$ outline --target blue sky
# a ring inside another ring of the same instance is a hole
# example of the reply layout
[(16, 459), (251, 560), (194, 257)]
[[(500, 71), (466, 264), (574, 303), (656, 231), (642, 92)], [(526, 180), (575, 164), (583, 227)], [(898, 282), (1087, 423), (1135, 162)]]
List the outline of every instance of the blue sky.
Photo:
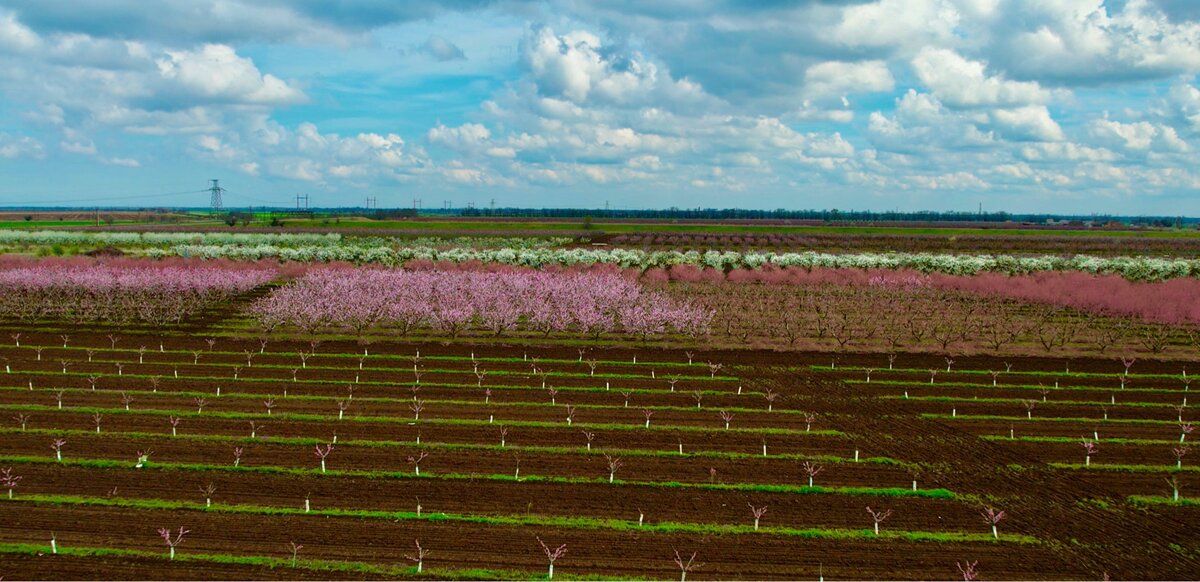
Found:
[(288, 204), (297, 193), (309, 193), (316, 206), (359, 206), (370, 195), (386, 206), (465, 204), (513, 206), (703, 207), (994, 210), (1036, 212), (1200, 215), (1200, 2), (1185, 0), (814, 0), (739, 2), (732, 0), (486, 1), (160, 0), (153, 11), (137, 0), (0, 0), (0, 200), (0, 204), (204, 205), (207, 179), (221, 178), (228, 206)]

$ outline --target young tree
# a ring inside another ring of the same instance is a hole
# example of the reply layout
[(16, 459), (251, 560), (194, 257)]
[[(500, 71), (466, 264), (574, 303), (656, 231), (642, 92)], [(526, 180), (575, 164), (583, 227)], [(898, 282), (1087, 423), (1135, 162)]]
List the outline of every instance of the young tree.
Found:
[(1026, 409), (1027, 411), (1027, 419), (1032, 420), (1032, 412), (1038, 404), (1036, 400), (1026, 399), (1021, 402)]
[(183, 540), (184, 536), (191, 531), (180, 527), (177, 534), (173, 538), (170, 528), (159, 528), (158, 531), (159, 536), (163, 538), (169, 549), (169, 559), (173, 560), (175, 556), (175, 549)]
[(815, 464), (809, 461), (804, 461), (801, 466), (803, 470), (808, 476), (808, 487), (814, 487), (814, 477), (823, 470), (823, 466), (819, 464)]
[(1136, 362), (1136, 358), (1121, 356), (1120, 360), (1124, 367), (1124, 376), (1128, 376), (1131, 367)]
[(1004, 519), (1007, 514), (1003, 511), (998, 511), (989, 506), (981, 510), (981, 515), (984, 519), (991, 527), (995, 539), (998, 539), (998, 523)]
[(699, 390), (695, 390), (692, 394), (693, 398), (696, 402), (696, 406), (697, 410), (701, 410), (701, 402), (703, 397), (703, 393)]
[(315, 445), (315, 454), (320, 460), (320, 465), (322, 473), (326, 473), (326, 458), (331, 452), (333, 448), (333, 444), (329, 443), (323, 449), (321, 445)]
[(22, 431), (26, 430), (27, 424), (31, 417), (29, 414), (19, 413), (13, 417), (13, 420), (17, 422), (20, 426)]
[(145, 467), (149, 461), (149, 457), (152, 453), (152, 451), (148, 449), (144, 450), (137, 450), (137, 461), (135, 464), (135, 468), (139, 469)]
[(541, 546), (549, 562), (548, 579), (553, 579), (554, 565), (555, 561), (563, 556), (566, 552), (567, 545), (563, 544), (553, 550), (548, 546), (537, 536), (537, 540)]
[(55, 397), (57, 404), (57, 408), (61, 410), (63, 407), (63, 400), (65, 392), (60, 390), (55, 392)]
[(296, 568), (298, 560), (298, 551), (305, 546), (297, 544), (293, 541), (290, 542), (290, 548), (292, 551), (292, 556), (291, 567)]
[(604, 454), (610, 474), (609, 479), (609, 483), (613, 483), (615, 479), (615, 474), (623, 465), (622, 459), (610, 456), (609, 454)]
[(806, 432), (811, 432), (811, 427), (813, 423), (817, 420), (816, 414), (812, 413), (808, 413), (804, 413), (805, 417), (806, 428)]
[(1181, 422), (1180, 427), (1181, 433), (1179, 442), (1182, 443), (1185, 441), (1186, 436), (1194, 431), (1194, 425), (1189, 422)]
[(1165, 479), (1167, 485), (1171, 485), (1171, 501), (1177, 503), (1180, 498), (1180, 476), (1176, 475), (1171, 475), (1169, 479)]
[(761, 517), (765, 514), (767, 510), (767, 506), (757, 507), (753, 505), (748, 503), (748, 507), (749, 506), (754, 519), (754, 531), (759, 531), (759, 524)]
[(181, 418), (177, 416), (172, 415), (168, 417), (169, 424), (171, 425), (171, 432), (173, 437), (177, 436), (177, 428), (181, 422)]
[(870, 513), (874, 522), (874, 531), (875, 535), (879, 535), (879, 524), (888, 518), (894, 511), (890, 509), (881, 511), (874, 511), (869, 506), (865, 509)]
[(725, 428), (727, 431), (730, 427), (730, 424), (735, 415), (724, 410), (720, 410), (720, 416), (724, 423)]
[(272, 396), (263, 401), (265, 407), (268, 415), (272, 415), (272, 410), (276, 404), (275, 400)]
[(556, 396), (559, 390), (553, 387), (547, 388), (547, 392), (550, 397), (552, 405), (556, 405)]
[(199, 488), (205, 499), (206, 504), (206, 508), (211, 507), (211, 498), (214, 494), (216, 490), (216, 485), (210, 482), (207, 486)]
[(506, 446), (506, 438), (509, 431), (509, 427), (505, 426), (501, 426), (498, 431), (500, 436), (500, 447), (503, 448)]
[(655, 411), (648, 408), (642, 408), (642, 413), (645, 418), (645, 428), (649, 428), (650, 424), (650, 420)]
[(0, 486), (8, 490), (8, 499), (13, 499), (13, 492), (22, 477), (13, 474), (11, 468), (5, 468), (0, 471)]
[(780, 394), (769, 389), (767, 389), (764, 396), (768, 403), (768, 412), (773, 411), (773, 405), (776, 400), (780, 397)]
[(420, 470), (419, 465), (421, 461), (428, 457), (428, 452), (422, 450), (418, 455), (414, 456), (409, 456), (408, 461), (414, 465), (414, 471), (415, 475), (420, 476)]
[(1098, 447), (1096, 443), (1085, 439), (1080, 442), (1080, 445), (1085, 449), (1085, 466), (1090, 466), (1090, 457), (1098, 452)]
[(130, 411), (130, 406), (134, 399), (125, 392), (121, 392), (121, 401), (126, 411)]
[(723, 364), (710, 362), (708, 362), (708, 366), (710, 370), (710, 378), (715, 378), (715, 374), (723, 368)]
[(194, 402), (198, 409), (198, 414), (201, 414), (205, 405), (207, 404), (206, 398), (202, 397), (195, 397)]
[(685, 562), (678, 550), (675, 550), (675, 555), (674, 562), (681, 571), (681, 582), (686, 582), (686, 577), (687, 573), (693, 570), (698, 569), (703, 566), (703, 563), (694, 562), (697, 556), (697, 552), (694, 552)]
[(587, 430), (582, 431), (582, 432), (585, 437), (586, 441), (586, 450), (590, 451), (591, 450), (593, 439), (594, 441), (595, 433)]
[(239, 446), (233, 448), (234, 460), (234, 467), (238, 467), (240, 465), (240, 461), (243, 454), (243, 447)]
[(1179, 446), (1172, 449), (1174, 454), (1177, 458), (1177, 469), (1182, 469), (1182, 459), (1189, 451), (1189, 447), (1185, 446)]
[(93, 413), (92, 417), (95, 425), (95, 429), (97, 434), (101, 434), (101, 426), (102, 414), (98, 413)]
[(978, 561), (971, 562), (969, 561), (955, 563), (963, 578), (964, 582), (972, 582), (976, 580), (978, 576), (977, 567)]
[(337, 401), (338, 415), (338, 420), (343, 420), (344, 416), (344, 412), (349, 408), (349, 402), (342, 400)]
[(407, 559), (416, 563), (417, 573), (423, 572), (423, 559), (429, 555), (429, 551), (422, 548), (418, 538), (415, 542), (416, 551), (414, 555), (405, 555)]

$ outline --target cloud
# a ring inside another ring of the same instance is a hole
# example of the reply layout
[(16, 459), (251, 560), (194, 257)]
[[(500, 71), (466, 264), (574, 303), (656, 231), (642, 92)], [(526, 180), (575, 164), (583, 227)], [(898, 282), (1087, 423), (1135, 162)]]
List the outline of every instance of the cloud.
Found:
[(926, 47), (912, 59), (912, 66), (918, 79), (936, 95), (945, 104), (957, 107), (968, 107), (998, 105), (1002, 106), (1044, 104), (1050, 100), (1051, 94), (1034, 82), (1009, 81), (1000, 76), (988, 76), (985, 72), (986, 67), (984, 63), (964, 58), (952, 50)]
[(17, 20), (16, 16), (11, 13), (0, 13), (0, 50), (6, 50), (18, 53), (32, 51), (40, 46), (40, 38), (35, 32)]
[(184, 91), (216, 101), (262, 105), (288, 105), (302, 102), (305, 98), (303, 93), (275, 76), (261, 73), (250, 59), (239, 57), (231, 46), (208, 44), (195, 51), (169, 51), (156, 62), (161, 77), (173, 85), (173, 89)]
[(465, 60), (466, 57), (462, 49), (444, 37), (437, 35), (432, 35), (423, 44), (418, 47), (418, 51), (427, 55), (438, 61), (443, 62), (457, 60)]
[(809, 67), (805, 72), (804, 83), (804, 93), (815, 98), (842, 97), (849, 94), (860, 93), (889, 92), (894, 89), (894, 80), (885, 62), (877, 60), (858, 62), (826, 61)]
[(40, 141), (28, 136), (16, 136), (0, 132), (0, 158), (5, 158), (9, 159), (23, 157), (28, 157), (38, 159), (45, 158), (45, 151), (43, 146)]
[(1062, 141), (1065, 137), (1063, 130), (1052, 118), (1046, 107), (1038, 105), (1021, 107), (1012, 109), (994, 109), (990, 114), (993, 125), (1005, 136), (1020, 141)]
[(1014, 0), (1007, 11), (1012, 15), (993, 31), (996, 44), (994, 54), (1013, 75), (1062, 84), (1093, 84), (1168, 77), (1200, 71), (1200, 23), (1194, 20), (1172, 21), (1150, 0), (1126, 0), (1118, 11), (1113, 3), (1094, 1), (1070, 1)]
[(700, 86), (686, 79), (674, 80), (669, 73), (639, 53), (627, 54), (618, 59), (603, 44), (600, 38), (591, 32), (578, 30), (559, 35), (546, 26), (531, 30), (522, 43), (521, 58), (539, 94), (552, 99), (561, 99), (577, 105), (587, 103), (604, 103), (631, 106), (653, 103), (659, 106), (701, 101), (709, 99)]
[(1089, 125), (1089, 133), (1100, 142), (1110, 146), (1127, 150), (1147, 152), (1151, 151), (1180, 153), (1189, 151), (1188, 144), (1180, 138), (1174, 129), (1168, 126), (1143, 121), (1128, 123), (1111, 120), (1107, 118), (1093, 120)]

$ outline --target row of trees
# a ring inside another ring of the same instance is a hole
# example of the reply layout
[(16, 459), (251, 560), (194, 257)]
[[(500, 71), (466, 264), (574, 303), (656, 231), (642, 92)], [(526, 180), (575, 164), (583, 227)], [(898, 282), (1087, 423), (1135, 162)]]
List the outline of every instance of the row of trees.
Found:
[(453, 337), (470, 328), (486, 330), (497, 336), (517, 330), (542, 333), (576, 333), (596, 337), (616, 330), (643, 339), (668, 332), (695, 336), (706, 332), (712, 317), (711, 311), (690, 306), (686, 301), (669, 298), (662, 293), (645, 290), (637, 282), (615, 273), (557, 273), (526, 270), (498, 272), (461, 272), (334, 268), (311, 272), (254, 303), (248, 310), (266, 332), (286, 325), (310, 334), (322, 329), (348, 329), (360, 336), (380, 327), (404, 334), (419, 328), (430, 328)]
[(1141, 350), (1159, 353), (1176, 344), (1200, 350), (1200, 335), (1194, 328), (1142, 321), (1103, 311), (1113, 317), (1089, 317), (1085, 312), (1058, 305), (1036, 303), (936, 287), (928, 284), (848, 285), (829, 282), (808, 285), (782, 286), (734, 284), (719, 285), (693, 284), (670, 286), (669, 292), (713, 311), (712, 334), (739, 343), (752, 342), (791, 346), (801, 345), (890, 351), (981, 352), (997, 353), (1020, 348), (1052, 353), (1065, 348), (1082, 348), (1102, 353)]
[(276, 274), (274, 269), (256, 266), (236, 268), (190, 264), (133, 263), (126, 261), (119, 264), (97, 263), (37, 263), (0, 269), (0, 317), (11, 318), (26, 322), (49, 319), (79, 324), (99, 322), (117, 324), (144, 322), (158, 325), (173, 324), (207, 307), (270, 281)]

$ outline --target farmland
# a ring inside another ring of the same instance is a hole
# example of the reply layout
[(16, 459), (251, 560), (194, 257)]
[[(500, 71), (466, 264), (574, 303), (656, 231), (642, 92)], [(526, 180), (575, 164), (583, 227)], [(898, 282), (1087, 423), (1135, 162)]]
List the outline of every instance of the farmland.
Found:
[[(1197, 351), (1194, 277), (1149, 264), (1085, 271), (1086, 261), (1052, 263), (1044, 272), (947, 272), (890, 266), (792, 268), (761, 264), (654, 264), (536, 265), (480, 260), (479, 252), (552, 253), (567, 242), (496, 239), (439, 246), (436, 260), (411, 256), (397, 265), (154, 256), (113, 259), (5, 257), (0, 270), (0, 574), (8, 578), (450, 578), (841, 579), (957, 579), (972, 563), (983, 579), (1192, 578), (1200, 568), (1195, 489), (1200, 481), (1200, 457), (1188, 454), (1196, 418), (1188, 401)], [(109, 243), (160, 251), (184, 243), (244, 249), (264, 241), (161, 235)], [(281, 248), (345, 246), (329, 234), (294, 234), (269, 241)], [(14, 245), (62, 244), (25, 235), (0, 239)]]

